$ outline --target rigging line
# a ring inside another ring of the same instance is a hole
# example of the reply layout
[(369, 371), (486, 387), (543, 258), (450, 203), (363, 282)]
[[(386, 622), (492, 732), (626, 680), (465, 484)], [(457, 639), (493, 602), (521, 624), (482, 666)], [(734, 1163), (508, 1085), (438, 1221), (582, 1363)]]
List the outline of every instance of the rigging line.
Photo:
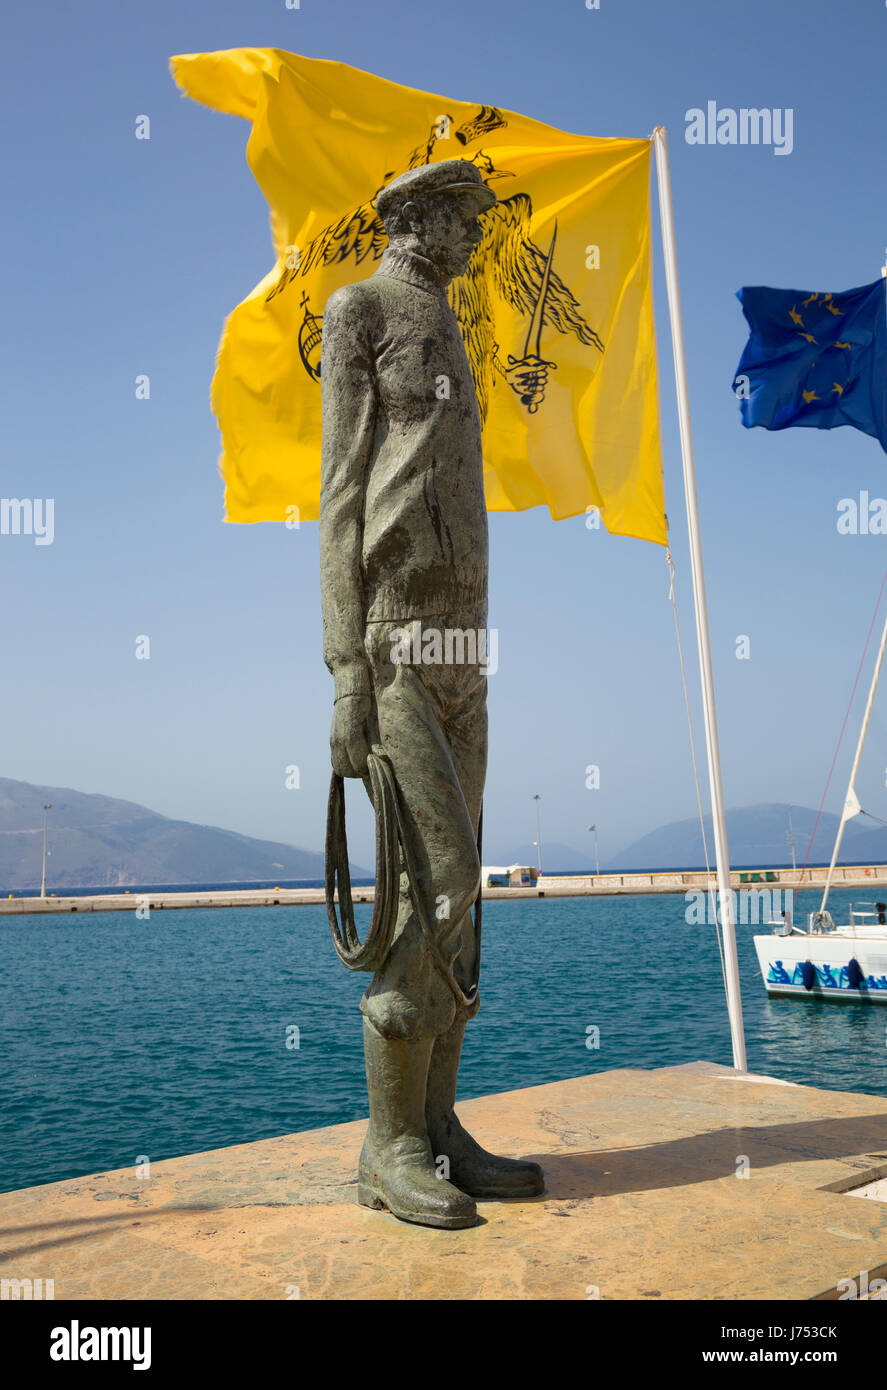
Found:
[(857, 671), (851, 694), (819, 807), (801, 873), (796, 886), (800, 888), (806, 872), (816, 833), (826, 799), (855, 696), (880, 607), (887, 579), (887, 570), (885, 570), (876, 604)]
[(727, 995), (727, 982), (717, 905), (712, 880), (706, 833), (695, 746), (695, 735), (688, 692), (686, 673), (675, 590), (676, 567), (669, 547), (666, 546), (666, 558), (669, 574), (669, 598), (672, 603), (683, 691), (688, 723), (691, 758), (702, 839), (703, 851), (708, 882), (709, 901), (713, 908), (712, 915), (718, 947), (725, 993)]

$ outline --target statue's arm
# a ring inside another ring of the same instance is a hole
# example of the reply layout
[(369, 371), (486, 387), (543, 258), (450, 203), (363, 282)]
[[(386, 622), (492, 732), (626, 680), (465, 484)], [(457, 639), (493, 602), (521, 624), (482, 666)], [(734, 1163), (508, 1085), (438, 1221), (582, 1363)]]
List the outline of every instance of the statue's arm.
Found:
[(372, 448), (376, 411), (376, 391), (367, 302), (357, 285), (331, 295), (324, 312), (321, 373), (322, 393), (322, 438), (319, 536), (324, 659), (335, 680), (335, 701), (350, 695), (370, 695), (370, 674), (364, 648), (365, 602), (362, 569), (362, 546), (366, 471)]

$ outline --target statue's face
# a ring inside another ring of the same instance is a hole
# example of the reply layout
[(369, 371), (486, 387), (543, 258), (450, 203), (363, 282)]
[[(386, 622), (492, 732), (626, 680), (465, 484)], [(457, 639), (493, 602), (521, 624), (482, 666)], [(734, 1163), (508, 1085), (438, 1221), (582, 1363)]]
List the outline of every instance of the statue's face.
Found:
[(431, 260), (443, 275), (450, 279), (464, 274), (472, 254), (483, 235), (479, 220), (480, 206), (477, 199), (469, 192), (428, 196), (423, 201), (414, 226), (417, 250)]

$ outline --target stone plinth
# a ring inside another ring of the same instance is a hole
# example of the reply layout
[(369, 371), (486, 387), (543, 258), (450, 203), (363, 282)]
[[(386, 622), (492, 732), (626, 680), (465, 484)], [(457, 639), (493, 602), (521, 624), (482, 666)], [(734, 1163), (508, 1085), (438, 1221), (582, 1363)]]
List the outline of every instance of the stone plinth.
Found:
[(459, 1113), (481, 1142), (497, 1151), (540, 1160), (548, 1177), (547, 1195), (530, 1202), (481, 1202), (482, 1223), (467, 1231), (431, 1231), (356, 1206), (353, 1181), (365, 1124), (360, 1122), (153, 1163), (149, 1180), (127, 1169), (0, 1195), (0, 1276), (54, 1280), (56, 1299), (586, 1299), (597, 1291), (601, 1299), (804, 1299), (836, 1296), (842, 1278), (887, 1278), (887, 1201), (850, 1199), (844, 1191), (887, 1177), (887, 1099), (738, 1078), (730, 1070), (699, 1062), (687, 1068), (613, 1071), (465, 1102)]

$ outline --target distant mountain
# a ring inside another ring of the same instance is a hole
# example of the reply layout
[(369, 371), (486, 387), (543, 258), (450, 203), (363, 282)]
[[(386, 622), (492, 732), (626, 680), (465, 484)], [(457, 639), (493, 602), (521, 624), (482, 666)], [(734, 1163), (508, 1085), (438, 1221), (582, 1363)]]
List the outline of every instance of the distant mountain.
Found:
[[(280, 843), (260, 840), (226, 830), (170, 819), (134, 803), (103, 796), (0, 778), (0, 885), (3, 891), (39, 889), (41, 877), (43, 806), (50, 802), (46, 891), (83, 886), (116, 886), (187, 883), (202, 884), (324, 877), (324, 854)], [(352, 864), (354, 877), (373, 877), (369, 871)]]
[[(789, 804), (769, 803), (727, 810), (726, 827), (730, 861), (733, 866), (790, 866), (791, 848), (789, 842)], [(698, 817), (668, 824), (642, 837), (608, 861), (607, 868), (618, 870), (685, 868), (704, 865), (704, 857)], [(871, 823), (863, 818), (847, 823), (839, 862), (887, 862), (887, 829), (870, 829)], [(823, 812), (809, 857), (810, 864), (827, 863), (831, 858), (838, 825), (838, 816)], [(808, 858), (808, 848), (817, 813), (809, 808), (793, 806), (792, 817), (798, 867)], [(714, 859), (711, 815), (705, 815), (705, 825), (711, 863)]]

